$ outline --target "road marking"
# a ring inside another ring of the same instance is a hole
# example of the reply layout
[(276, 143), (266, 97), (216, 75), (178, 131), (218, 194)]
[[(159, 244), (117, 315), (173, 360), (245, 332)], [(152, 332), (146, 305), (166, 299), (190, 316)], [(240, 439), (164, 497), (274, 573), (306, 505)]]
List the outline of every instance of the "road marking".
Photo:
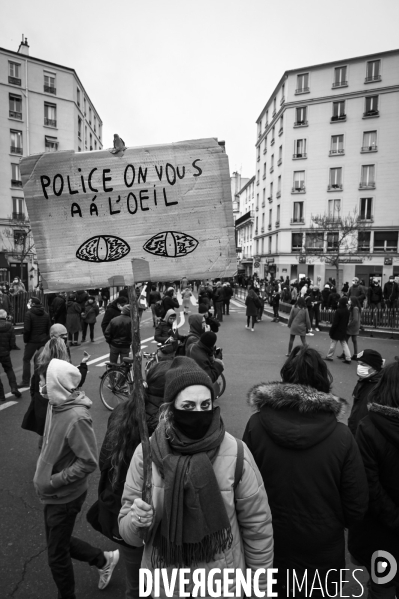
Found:
[(9, 402), (7, 402), (1, 405), (0, 406), (0, 411), (5, 409), (19, 402), (13, 401)]
[(96, 364), (96, 367), (104, 367), (107, 363), (108, 362), (103, 362), (99, 364)]
[(232, 299), (230, 300), (233, 305), (243, 308), (244, 307), (242, 303), (239, 303), (235, 300)]

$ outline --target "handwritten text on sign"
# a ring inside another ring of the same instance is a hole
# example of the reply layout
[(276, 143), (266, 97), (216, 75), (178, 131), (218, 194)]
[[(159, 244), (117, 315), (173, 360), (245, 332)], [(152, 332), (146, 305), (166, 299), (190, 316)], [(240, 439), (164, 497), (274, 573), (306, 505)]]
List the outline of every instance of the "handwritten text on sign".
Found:
[(25, 197), (37, 250), (39, 265), (46, 287), (51, 290), (106, 286), (112, 277), (124, 276), (127, 284), (131, 276), (131, 259), (143, 259), (148, 266), (146, 275), (153, 280), (171, 280), (187, 274), (192, 278), (231, 276), (235, 268), (235, 249), (228, 158), (215, 139), (204, 139), (159, 146), (127, 149), (119, 154), (112, 154), (107, 150), (87, 153), (61, 152), (23, 158), (21, 165)]

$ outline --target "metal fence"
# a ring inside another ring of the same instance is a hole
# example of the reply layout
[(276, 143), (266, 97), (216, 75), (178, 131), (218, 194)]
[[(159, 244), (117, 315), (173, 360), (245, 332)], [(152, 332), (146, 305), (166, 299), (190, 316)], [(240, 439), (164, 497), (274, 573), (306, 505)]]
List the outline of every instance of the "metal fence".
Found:
[[(374, 310), (366, 308), (361, 310), (361, 326), (369, 328), (373, 327), (381, 329), (399, 329), (399, 310), (384, 309)], [(320, 322), (331, 325), (333, 320), (335, 310), (320, 309)], [(247, 290), (240, 287), (234, 287), (234, 296), (243, 301), (245, 301), (247, 294)], [(291, 304), (280, 302), (279, 307), (279, 312), (289, 314), (292, 308)]]

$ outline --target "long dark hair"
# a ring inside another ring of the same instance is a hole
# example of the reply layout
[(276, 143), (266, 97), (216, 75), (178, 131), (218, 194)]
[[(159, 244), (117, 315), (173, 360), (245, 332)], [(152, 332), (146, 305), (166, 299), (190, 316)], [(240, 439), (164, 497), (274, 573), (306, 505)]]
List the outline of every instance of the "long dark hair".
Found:
[(357, 307), (359, 310), (359, 315), (361, 311), (361, 308), (360, 303), (357, 297), (351, 297), (350, 300), (351, 303), (350, 308), (350, 312), (352, 313), (354, 308)]
[(307, 346), (303, 347), (297, 345), (293, 350), (283, 366), (280, 372), (281, 377), (283, 382), (288, 383), (299, 384), (309, 386), (322, 392), (329, 393), (332, 387), (333, 378), (319, 352), (314, 349)]
[(399, 363), (395, 357), (396, 361), (394, 363), (390, 364), (383, 369), (382, 375), (377, 384), (373, 389), (369, 396), (369, 402), (391, 407), (399, 408)]
[(127, 463), (131, 458), (135, 449), (140, 442), (139, 430), (138, 427), (136, 405), (136, 398), (132, 397), (127, 401), (120, 405), (110, 417), (109, 424), (106, 436), (106, 448), (109, 452), (112, 471), (112, 484), (113, 488), (117, 485), (123, 463)]

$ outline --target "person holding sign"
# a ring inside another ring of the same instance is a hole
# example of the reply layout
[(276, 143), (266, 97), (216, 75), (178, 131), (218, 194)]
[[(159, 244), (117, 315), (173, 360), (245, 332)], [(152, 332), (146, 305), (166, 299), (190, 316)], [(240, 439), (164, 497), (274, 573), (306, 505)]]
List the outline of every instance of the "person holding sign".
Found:
[[(122, 497), (122, 506), (119, 516), (119, 531), (125, 542), (139, 548), (144, 544), (140, 532), (144, 529), (148, 530), (141, 567), (152, 571), (156, 568), (166, 568), (169, 582), (174, 568), (188, 568), (185, 590), (191, 593), (193, 588), (193, 571), (201, 567), (208, 574), (212, 569), (229, 567), (242, 570), (244, 577), (247, 567), (255, 574), (259, 567), (268, 570), (273, 564), (273, 532), (267, 496), (257, 467), (247, 446), (226, 432), (219, 407), (214, 407), (214, 391), (211, 379), (194, 361), (186, 357), (175, 357), (166, 375), (164, 401), (159, 424), (151, 438), (153, 467), (152, 492), (153, 507), (142, 500), (143, 469), (142, 444), (136, 449), (129, 467)], [(243, 449), (244, 456), (241, 475), (234, 489), (236, 465), (239, 446)], [(266, 591), (266, 572), (259, 576), (259, 589)], [(237, 583), (233, 577), (228, 589), (234, 596)], [(161, 580), (161, 597), (167, 596)]]

